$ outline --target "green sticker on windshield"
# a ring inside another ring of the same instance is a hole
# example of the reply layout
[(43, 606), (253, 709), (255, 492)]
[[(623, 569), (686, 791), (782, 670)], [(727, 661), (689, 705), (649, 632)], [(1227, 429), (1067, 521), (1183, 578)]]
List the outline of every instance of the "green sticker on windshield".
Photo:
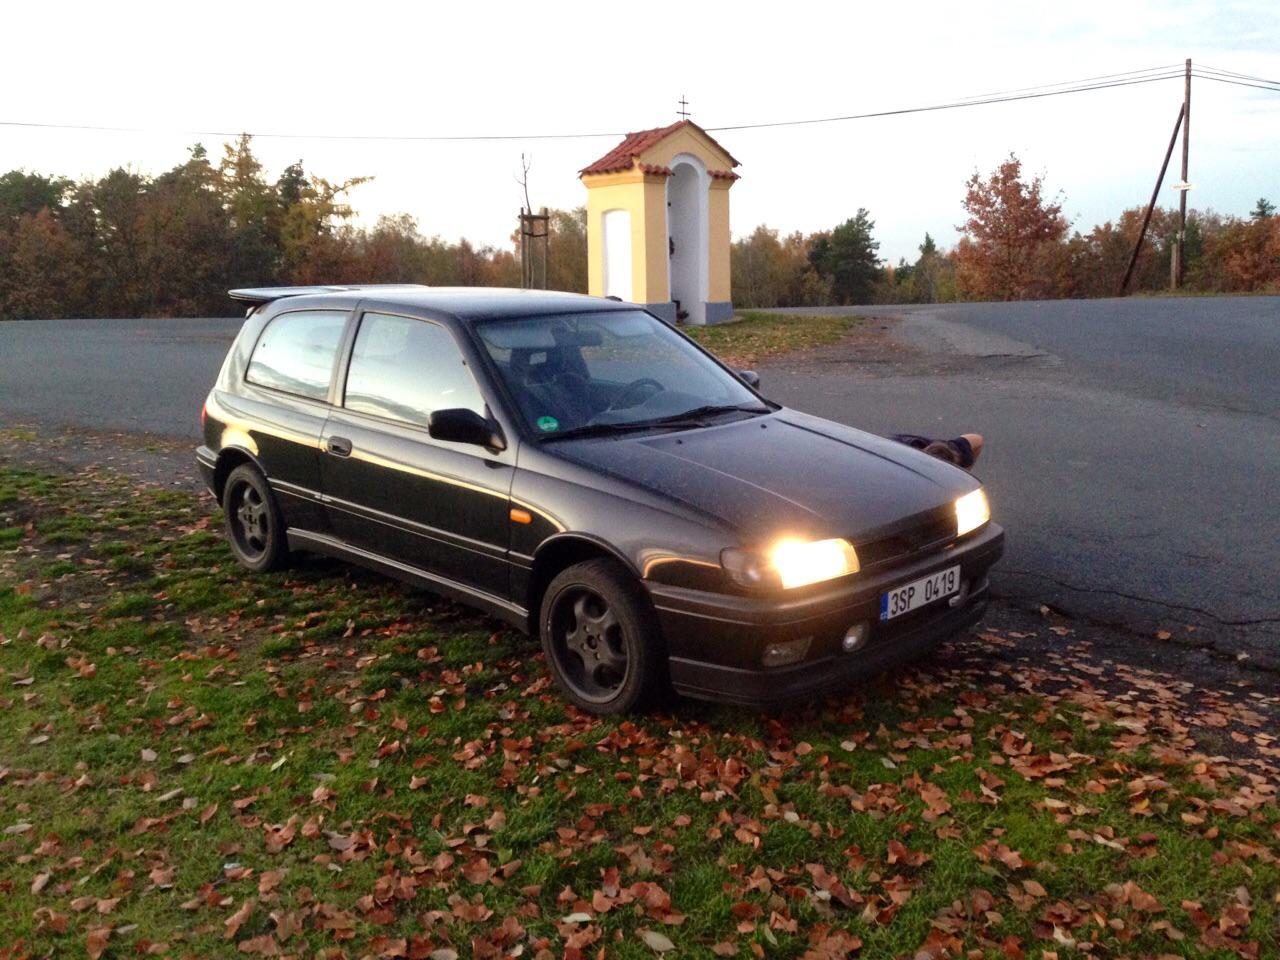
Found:
[(544, 432), (553, 432), (559, 429), (559, 423), (557, 419), (551, 416), (541, 416), (536, 421), (538, 428)]

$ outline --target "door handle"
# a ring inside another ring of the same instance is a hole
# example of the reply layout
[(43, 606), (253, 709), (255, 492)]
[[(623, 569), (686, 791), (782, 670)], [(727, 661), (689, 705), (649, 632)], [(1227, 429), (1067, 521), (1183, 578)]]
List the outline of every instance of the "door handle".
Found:
[(346, 438), (335, 436), (329, 436), (325, 442), (325, 449), (330, 454), (341, 457), (346, 457), (350, 455), (352, 451), (352, 442)]

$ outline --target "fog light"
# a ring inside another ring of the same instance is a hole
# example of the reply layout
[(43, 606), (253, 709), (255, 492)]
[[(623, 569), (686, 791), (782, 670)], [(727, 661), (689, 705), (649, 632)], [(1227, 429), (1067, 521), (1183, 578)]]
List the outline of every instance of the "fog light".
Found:
[(779, 666), (794, 663), (804, 658), (808, 651), (813, 637), (807, 636), (796, 640), (769, 643), (765, 648), (762, 658), (763, 665), (767, 667)]
[(864, 646), (869, 634), (869, 625), (865, 622), (859, 622), (849, 627), (842, 641), (842, 649), (847, 653), (855, 652)]

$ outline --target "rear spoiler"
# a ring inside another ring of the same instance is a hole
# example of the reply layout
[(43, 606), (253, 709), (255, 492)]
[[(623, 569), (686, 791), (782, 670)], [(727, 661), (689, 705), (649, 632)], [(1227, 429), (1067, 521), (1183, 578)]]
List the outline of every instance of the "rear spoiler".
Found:
[(229, 290), (228, 294), (231, 299), (249, 304), (253, 307), (260, 306), (282, 298), (330, 293), (360, 291), (368, 290), (380, 292), (427, 289), (426, 285), (418, 284), (362, 284), (360, 285), (327, 285), (242, 288)]

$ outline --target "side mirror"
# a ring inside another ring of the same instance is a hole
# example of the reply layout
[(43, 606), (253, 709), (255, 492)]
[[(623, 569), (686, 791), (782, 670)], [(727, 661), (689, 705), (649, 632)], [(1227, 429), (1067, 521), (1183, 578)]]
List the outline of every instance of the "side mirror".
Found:
[(496, 425), (471, 409), (463, 408), (448, 408), (432, 412), (428, 418), (428, 433), (432, 438), (445, 441), (478, 445), (497, 450), (504, 449), (506, 444)]
[(741, 380), (754, 389), (758, 389), (760, 384), (760, 378), (757, 372), (752, 370), (738, 370), (737, 374)]

